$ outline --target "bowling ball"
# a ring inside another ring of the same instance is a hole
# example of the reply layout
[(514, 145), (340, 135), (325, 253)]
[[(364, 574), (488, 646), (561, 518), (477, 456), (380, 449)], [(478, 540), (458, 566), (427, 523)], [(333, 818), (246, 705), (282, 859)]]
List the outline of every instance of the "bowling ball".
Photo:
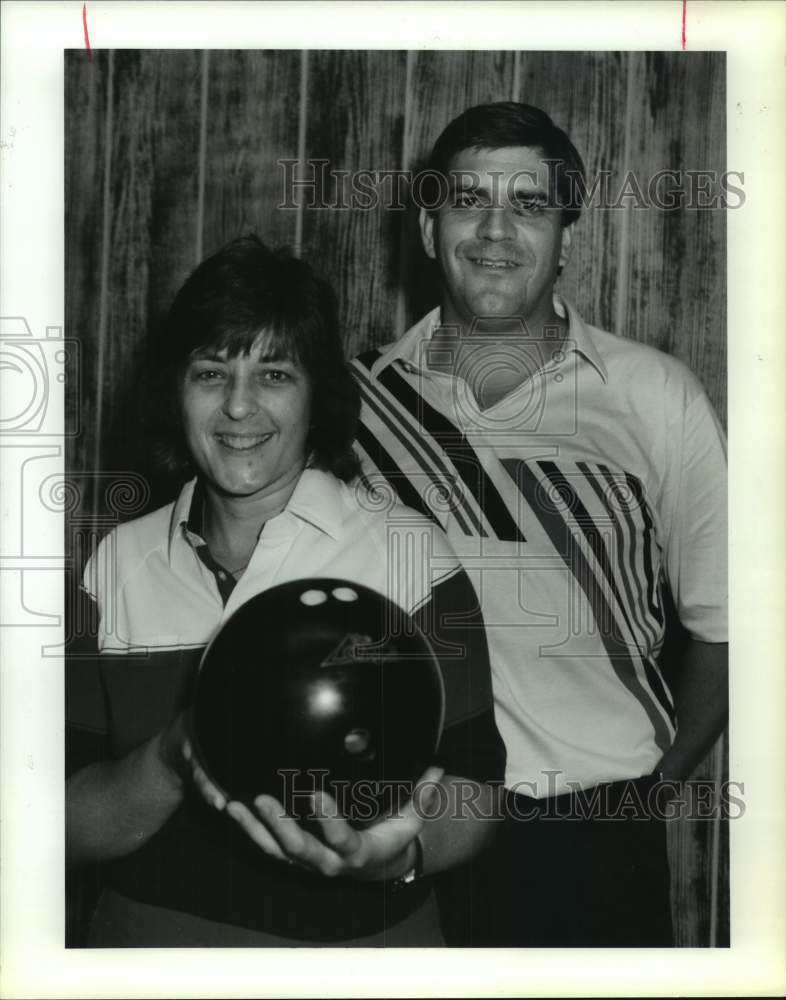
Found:
[(440, 669), (428, 640), (405, 611), (382, 595), (356, 583), (340, 579), (322, 578), (293, 581), (270, 589), (249, 600), (230, 617), (205, 650), (198, 675), (193, 716), (194, 745), (200, 762), (213, 782), (231, 798), (249, 802), (262, 793), (273, 795), (298, 819), (308, 818), (311, 792), (320, 787), (332, 794), (345, 817), (357, 827), (375, 822), (399, 808), (411, 794), (414, 783), (432, 761), (440, 739), (444, 713), (444, 691)]

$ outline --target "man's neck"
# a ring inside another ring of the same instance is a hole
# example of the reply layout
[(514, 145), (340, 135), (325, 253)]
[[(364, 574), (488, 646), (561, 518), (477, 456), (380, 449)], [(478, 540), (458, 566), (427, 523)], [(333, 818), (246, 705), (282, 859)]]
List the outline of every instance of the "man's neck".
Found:
[(477, 320), (469, 325), (451, 320), (449, 314), (434, 331), (428, 345), (427, 362), (429, 369), (451, 375), (466, 382), (480, 409), (485, 410), (495, 405), (518, 388), (553, 359), (567, 336), (569, 321), (552, 310), (548, 314), (537, 319)]

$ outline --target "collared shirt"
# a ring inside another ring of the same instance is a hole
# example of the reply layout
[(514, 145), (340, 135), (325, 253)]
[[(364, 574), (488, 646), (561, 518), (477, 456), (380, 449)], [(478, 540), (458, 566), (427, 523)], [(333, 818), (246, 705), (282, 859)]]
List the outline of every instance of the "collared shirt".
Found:
[(726, 640), (726, 539), (725, 438), (699, 382), (681, 362), (661, 352), (586, 324), (572, 306), (557, 299), (554, 304), (568, 320), (567, 338), (522, 334), (511, 339), (471, 333), (462, 339), (462, 371), (476, 358), (473, 379), (481, 384), (486, 369), (512, 360), (530, 376), (494, 405), (482, 410), (465, 381), (429, 366), (432, 336), (441, 319), (435, 309), (391, 346), (363, 355), (353, 363), (363, 396), (362, 426), (358, 438), (366, 480), (395, 488), (404, 502), (434, 519), (445, 530), (480, 595), (489, 640), (497, 722), (507, 747), (507, 786), (537, 796), (650, 773), (675, 734), (674, 702), (656, 662), (665, 631), (663, 584), (667, 580), (682, 623), (694, 638), (716, 643)]
[[(216, 630), (244, 601), (270, 587), (302, 577), (329, 576), (356, 580), (391, 598), (407, 611), (415, 611), (428, 596), (433, 585), (461, 569), (453, 552), (433, 526), (389, 497), (380, 514), (358, 493), (324, 472), (308, 469), (303, 473), (285, 509), (266, 523), (245, 571), (224, 602), (217, 577), (222, 568), (200, 557), (204, 540), (189, 520), (196, 480), (185, 485), (176, 502), (121, 527), (105, 538), (84, 573), (87, 593), (100, 599), (99, 649), (103, 652), (130, 653), (151, 649), (184, 648), (204, 645)], [(417, 545), (429, 548), (428, 573), (410, 571), (399, 575), (388, 572), (388, 554), (392, 536), (417, 535)]]
[[(115, 529), (102, 541), (84, 573), (84, 592), (99, 605), (98, 645), (101, 687), (106, 696), (112, 754), (121, 757), (165, 727), (190, 701), (202, 651), (221, 625), (248, 599), (276, 585), (298, 579), (328, 577), (357, 582), (385, 595), (409, 613), (431, 641), (440, 664), (445, 692), (445, 718), (442, 739), (434, 762), (450, 773), (479, 781), (502, 780), (505, 754), (494, 721), (487, 647), (476, 594), (444, 535), (419, 514), (403, 507), (392, 494), (368, 496), (363, 488), (345, 485), (323, 471), (305, 470), (284, 510), (265, 524), (246, 570), (233, 587), (219, 575), (224, 571), (206, 551), (195, 495), (196, 481), (186, 484), (175, 502)], [(318, 878), (265, 858), (225, 816), (219, 816), (193, 796), (189, 796), (169, 822), (138, 851), (107, 866), (109, 884), (123, 895), (169, 909), (294, 938), (341, 942), (397, 923), (423, 903), (429, 885), (393, 897), (382, 884)], [(266, 632), (283, 624), (261, 620), (257, 654), (263, 661)], [(80, 727), (76, 704), (68, 723)]]

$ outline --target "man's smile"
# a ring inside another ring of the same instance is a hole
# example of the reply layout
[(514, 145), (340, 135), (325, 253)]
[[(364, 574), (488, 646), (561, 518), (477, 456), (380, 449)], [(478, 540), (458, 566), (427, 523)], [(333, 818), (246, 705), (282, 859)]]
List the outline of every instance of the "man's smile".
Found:
[(468, 256), (466, 259), (475, 264), (491, 270), (511, 270), (519, 267), (522, 265), (517, 261), (505, 258), (479, 257)]

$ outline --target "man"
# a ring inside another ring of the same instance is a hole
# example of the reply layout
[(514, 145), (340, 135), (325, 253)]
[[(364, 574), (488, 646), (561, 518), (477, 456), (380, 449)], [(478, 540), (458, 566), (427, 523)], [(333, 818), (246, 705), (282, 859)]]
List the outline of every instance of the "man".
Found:
[[(582, 160), (568, 137), (541, 110), (514, 102), (471, 108), (448, 125), (436, 143), (428, 166), (435, 185), (419, 215), (423, 245), (441, 273), (441, 305), (386, 349), (368, 352), (353, 362), (365, 401), (359, 443), (367, 479), (394, 487), (406, 503), (427, 513), (447, 531), (479, 594), (489, 639), (497, 722), (507, 749), (505, 820), (493, 849), (460, 886), (444, 887), (445, 924), (453, 944), (523, 946), (670, 945), (672, 938), (661, 779), (684, 779), (710, 748), (725, 724), (727, 708), (725, 442), (717, 419), (695, 377), (676, 358), (589, 325), (553, 291), (574, 239), (584, 175)], [(658, 666), (671, 598), (689, 638), (672, 692)]]

